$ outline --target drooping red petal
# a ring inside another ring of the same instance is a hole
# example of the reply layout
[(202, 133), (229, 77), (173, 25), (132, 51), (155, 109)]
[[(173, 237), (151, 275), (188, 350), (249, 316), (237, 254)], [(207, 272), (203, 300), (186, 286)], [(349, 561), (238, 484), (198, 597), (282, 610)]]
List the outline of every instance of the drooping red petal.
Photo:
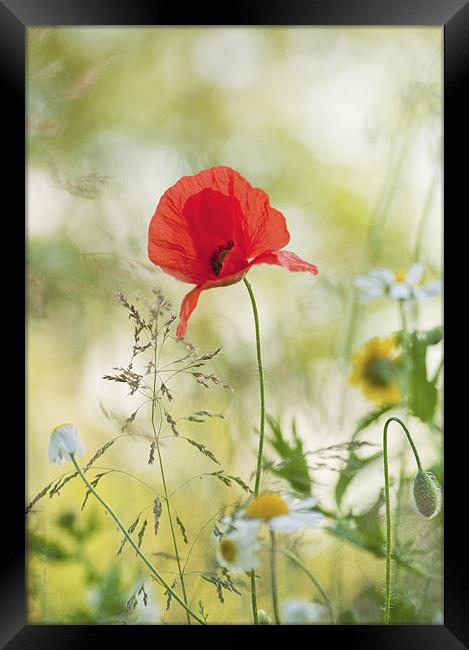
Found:
[(265, 263), (285, 267), (290, 271), (299, 272), (309, 272), (315, 275), (318, 273), (318, 268), (314, 265), (301, 258), (293, 252), (284, 250), (272, 252), (263, 253), (255, 258), (250, 264), (251, 266)]
[(198, 285), (187, 294), (182, 301), (179, 315), (180, 319), (177, 327), (176, 336), (180, 337), (184, 336), (189, 318), (195, 308), (196, 308), (200, 294), (204, 288), (203, 285)]

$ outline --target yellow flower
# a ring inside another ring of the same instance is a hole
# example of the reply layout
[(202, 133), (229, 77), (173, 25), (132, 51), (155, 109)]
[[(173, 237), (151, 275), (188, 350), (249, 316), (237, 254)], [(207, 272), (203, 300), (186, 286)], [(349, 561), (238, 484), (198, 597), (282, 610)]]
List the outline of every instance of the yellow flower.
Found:
[(401, 398), (401, 393), (399, 385), (400, 360), (397, 354), (397, 349), (395, 336), (384, 339), (376, 337), (370, 340), (357, 352), (353, 356), (353, 367), (350, 379), (351, 383), (360, 386), (364, 395), (371, 400), (381, 404), (390, 404), (399, 402)]

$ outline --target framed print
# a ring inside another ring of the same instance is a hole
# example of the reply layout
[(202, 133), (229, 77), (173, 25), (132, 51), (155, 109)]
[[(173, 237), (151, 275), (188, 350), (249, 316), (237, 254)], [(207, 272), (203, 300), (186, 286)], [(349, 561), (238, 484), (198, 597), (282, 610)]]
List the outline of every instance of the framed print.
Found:
[[(461, 222), (465, 173), (454, 153), (467, 150), (467, 106), (461, 97), (467, 79), (469, 10), (466, 2), (339, 2), (240, 4), (228, 13), (195, 6), (186, 13), (151, 3), (18, 1), (1, 3), (5, 123), (5, 193), (25, 199), (25, 225), (7, 238), (25, 252), (25, 302), (4, 310), (15, 322), (6, 330), (13, 368), (19, 367), (18, 350), (25, 350), (25, 420), (8, 417), (4, 459), (14, 476), (4, 480), (6, 554), (2, 578), (1, 639), (4, 648), (80, 648), (113, 640), (135, 643), (176, 634), (203, 643), (205, 633), (259, 634), (287, 626), (293, 635), (307, 630), (312, 643), (329, 639), (359, 648), (469, 648), (464, 534), (460, 531), (465, 499), (464, 404), (452, 377), (464, 377), (464, 365), (452, 373), (451, 344), (458, 343), (457, 358), (464, 359), (463, 318), (442, 313), (451, 286), (465, 286), (451, 267), (464, 257), (462, 236), (448, 249), (452, 224)], [(19, 382), (7, 381), (14, 397)]]

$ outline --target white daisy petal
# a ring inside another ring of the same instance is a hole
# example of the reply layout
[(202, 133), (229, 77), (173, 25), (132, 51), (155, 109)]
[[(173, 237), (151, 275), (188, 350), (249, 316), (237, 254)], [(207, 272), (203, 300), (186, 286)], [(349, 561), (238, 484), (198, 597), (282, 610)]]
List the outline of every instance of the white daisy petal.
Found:
[(276, 532), (295, 532), (299, 530), (304, 527), (304, 522), (298, 517), (298, 513), (292, 513), (285, 515), (281, 515), (270, 519), (268, 523), (271, 529)]
[(379, 292), (371, 293), (372, 292), (365, 293), (361, 293), (359, 296), (359, 300), (360, 302), (365, 304), (377, 299), (380, 298), (384, 297), (385, 294), (383, 290)]
[(301, 500), (295, 505), (293, 507), (294, 510), (298, 510), (300, 509), (305, 510), (317, 505), (318, 501), (319, 500), (315, 497), (311, 496)]
[(318, 512), (295, 512), (293, 516), (295, 517), (296, 521), (301, 522), (303, 526), (317, 525), (325, 520), (324, 516)]
[(376, 293), (380, 294), (384, 293), (384, 287), (382, 282), (375, 278), (370, 277), (366, 276), (358, 276), (354, 281), (355, 286), (356, 286), (363, 291), (374, 294)]
[(55, 428), (51, 434), (49, 443), (48, 456), (50, 463), (63, 464), (64, 461), (71, 461), (71, 454), (78, 456), (82, 456), (86, 451), (77, 426), (70, 424), (64, 424)]
[(417, 262), (412, 264), (406, 274), (406, 282), (411, 285), (413, 285), (420, 281), (421, 277), (422, 277), (424, 268), (422, 264)]
[(386, 268), (378, 268), (370, 270), (369, 274), (371, 277), (381, 281), (384, 285), (388, 285), (394, 282), (394, 273), (390, 269)]
[(327, 613), (327, 609), (323, 606), (317, 603), (310, 603), (298, 598), (292, 598), (282, 603), (283, 622), (289, 624), (305, 624), (318, 622), (325, 619), (324, 618)]
[(433, 297), (440, 294), (442, 290), (442, 284), (441, 280), (434, 280), (436, 281), (431, 281), (420, 287), (415, 288), (414, 292), (418, 298), (422, 298)]
[(412, 296), (412, 291), (410, 287), (405, 283), (394, 283), (390, 286), (389, 293), (390, 297), (395, 300), (409, 300)]
[(62, 464), (64, 460), (59, 460), (59, 444), (56, 433), (54, 431), (50, 437), (48, 451), (48, 457), (49, 463), (53, 463)]
[(257, 538), (260, 522), (256, 522), (236, 521), (237, 529), (226, 533), (217, 543), (217, 548), (216, 553), (219, 564), (234, 572), (243, 571), (249, 571), (256, 568), (259, 562), (257, 554), (259, 547), (259, 543)]

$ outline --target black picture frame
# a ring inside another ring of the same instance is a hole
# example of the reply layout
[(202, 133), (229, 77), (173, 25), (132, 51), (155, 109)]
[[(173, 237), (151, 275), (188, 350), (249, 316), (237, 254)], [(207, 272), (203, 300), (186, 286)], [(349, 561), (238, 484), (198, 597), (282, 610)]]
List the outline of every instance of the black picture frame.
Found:
[[(467, 0), (273, 0), (266, 2), (243, 0), (226, 6), (195, 3), (189, 7), (139, 0), (0, 0), (0, 66), (6, 118), (3, 123), (5, 145), (3, 155), (3, 198), (9, 198), (11, 206), (4, 215), (4, 227), (13, 224), (4, 237), (8, 249), (25, 253), (25, 228), (21, 216), (25, 202), (25, 36), (27, 27), (62, 25), (356, 25), (432, 25), (444, 28), (444, 212), (446, 224), (455, 224), (453, 229), (445, 227), (445, 324), (446, 376), (452, 377), (454, 363), (451, 348), (465, 328), (458, 314), (448, 316), (448, 297), (451, 286), (466, 287), (467, 283), (458, 262), (465, 259), (465, 241), (451, 230), (462, 225), (465, 207), (464, 192), (467, 186), (467, 137), (468, 105), (463, 98), (469, 70), (469, 4)], [(267, 642), (265, 635), (284, 633), (297, 636), (305, 630), (273, 627), (229, 626), (228, 634), (212, 625), (191, 627), (159, 626), (155, 638), (155, 626), (106, 626), (28, 625), (25, 620), (24, 491), (20, 488), (25, 459), (24, 421), (12, 407), (24, 377), (15, 382), (9, 379), (4, 408), (4, 461), (12, 471), (12, 479), (2, 481), (2, 522), (4, 549), (1, 562), (0, 641), (7, 649), (80, 649), (105, 643), (140, 644), (147, 635), (152, 642), (180, 644), (179, 634), (190, 634), (188, 642), (204, 643), (218, 638), (217, 643), (235, 642), (245, 635), (253, 642)], [(444, 625), (374, 626), (313, 626), (306, 630), (310, 644), (326, 641), (334, 644), (345, 643), (348, 648), (416, 650), (458, 650), (469, 646), (469, 595), (465, 527), (467, 494), (464, 443), (468, 428), (454, 415), (467, 401), (464, 392), (467, 379), (459, 390), (450, 379), (445, 381), (445, 422), (448, 433), (445, 437), (445, 486)], [(7, 281), (3, 320), (9, 322), (7, 349), (14, 353), (18, 368), (18, 350), (25, 350), (24, 301), (21, 286), (14, 290)], [(460, 165), (457, 154), (460, 150), (464, 154)], [(460, 368), (455, 368), (455, 376), (459, 376)]]

